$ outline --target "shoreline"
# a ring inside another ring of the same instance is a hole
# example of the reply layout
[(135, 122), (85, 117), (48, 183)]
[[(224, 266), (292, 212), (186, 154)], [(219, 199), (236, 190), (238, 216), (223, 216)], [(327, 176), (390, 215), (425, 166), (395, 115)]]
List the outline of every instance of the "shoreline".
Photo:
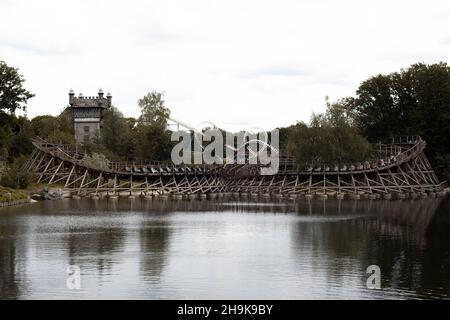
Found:
[(27, 198), (29, 199), (23, 199), (10, 201), (4, 202), (0, 202), (0, 208), (6, 207), (15, 206), (23, 204), (32, 203), (31, 198)]
[(0, 208), (14, 206), (27, 203), (32, 203), (31, 198), (27, 192), (23, 190), (18, 190), (2, 186), (0, 186)]
[[(0, 208), (15, 206), (32, 203), (38, 201), (34, 201), (30, 196), (31, 190), (35, 191), (37, 189), (35, 185), (34, 187), (27, 190), (15, 190), (11, 193), (15, 192), (21, 194), (25, 193), (27, 196), (27, 198), (18, 199), (14, 200), (0, 202)], [(100, 199), (104, 198), (109, 199), (107, 198), (111, 198), (107, 196), (93, 197), (83, 197), (69, 196), (65, 195), (62, 199)], [(151, 196), (150, 197), (146, 196), (141, 198), (149, 200), (154, 198), (155, 200), (159, 198), (160, 200), (167, 199), (171, 199), (172, 197), (165, 195), (167, 196), (155, 196), (157, 197)], [(122, 195), (119, 197), (111, 197), (113, 199), (121, 198), (125, 198), (134, 199), (135, 196), (126, 196)], [(450, 194), (450, 187), (443, 190), (446, 195)], [(173, 198), (178, 200), (185, 199), (185, 197), (173, 197)], [(275, 197), (281, 200), (282, 198), (287, 199), (293, 199), (286, 197)], [(211, 199), (211, 197), (204, 197), (207, 198)], [(7, 188), (1, 187), (0, 188), (6, 189)], [(229, 198), (228, 196), (223, 198)], [(246, 198), (251, 198), (249, 197), (243, 197)], [(222, 198), (221, 196), (217, 198)], [(137, 197), (141, 196), (136, 196)]]

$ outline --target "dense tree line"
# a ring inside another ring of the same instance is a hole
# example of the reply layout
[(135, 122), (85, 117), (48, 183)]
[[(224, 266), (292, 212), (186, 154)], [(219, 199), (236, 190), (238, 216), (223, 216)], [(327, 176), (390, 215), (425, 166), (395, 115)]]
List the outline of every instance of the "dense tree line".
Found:
[[(428, 143), (427, 153), (438, 175), (443, 179), (450, 179), (450, 67), (444, 62), (428, 65), (420, 63), (387, 75), (379, 74), (362, 82), (353, 97), (346, 97), (332, 103), (327, 100), (327, 110), (320, 114), (313, 114), (309, 123), (300, 122), (287, 128), (280, 128), (280, 147), (295, 156), (299, 162), (319, 164), (328, 163), (344, 163), (361, 161), (370, 155), (370, 143), (386, 140), (395, 135), (421, 135)], [(27, 100), (35, 96), (23, 87), (24, 79), (17, 69), (7, 66), (4, 62), (0, 62), (0, 164), (6, 164), (0, 183), (15, 187), (23, 187), (26, 183), (26, 179), (20, 175), (20, 165), (32, 150), (31, 139), (38, 136), (55, 143), (76, 144), (68, 115), (64, 111), (58, 116), (42, 115), (29, 120), (25, 115), (17, 115), (16, 111), (26, 111)], [(163, 94), (156, 92), (151, 92), (137, 101), (142, 114), (136, 119), (126, 117), (115, 107), (105, 110), (102, 130), (92, 143), (82, 146), (91, 154), (100, 154), (110, 161), (146, 159), (159, 160), (169, 160), (173, 144), (170, 140), (170, 133), (167, 129), (167, 120), (171, 112), (165, 105)]]
[(427, 143), (426, 153), (430, 159), (434, 169), (441, 179), (450, 179), (450, 68), (444, 61), (436, 64), (427, 65), (422, 63), (414, 64), (405, 69), (385, 75), (381, 74), (372, 77), (361, 83), (356, 92), (356, 96), (343, 99), (342, 104), (347, 108), (355, 113), (356, 124), (363, 134), (371, 141), (386, 140), (393, 136), (400, 135), (420, 135)]
[(167, 128), (167, 121), (171, 111), (164, 104), (163, 94), (157, 92), (151, 92), (137, 101), (142, 114), (137, 119), (124, 117), (122, 113), (115, 107), (105, 110), (101, 132), (91, 145), (86, 146), (88, 150), (104, 154), (111, 160), (142, 160), (147, 159), (159, 161), (162, 160), (170, 160), (170, 154), (173, 145), (170, 138), (170, 132)]
[(331, 103), (327, 101), (327, 109), (324, 113), (318, 114), (313, 114), (309, 123), (300, 122), (293, 126), (283, 129), (281, 135), (285, 142), (281, 143), (282, 147), (295, 157), (300, 164), (309, 164), (316, 165), (362, 161), (368, 157), (370, 152), (370, 144), (361, 134), (359, 129), (355, 125), (354, 115), (339, 102)]
[[(25, 188), (29, 181), (29, 177), (21, 171), (21, 166), (32, 151), (32, 138), (40, 137), (50, 142), (66, 144), (75, 146), (76, 142), (70, 120), (70, 116), (64, 111), (58, 116), (44, 115), (35, 117), (30, 120), (24, 115), (17, 115), (16, 111), (26, 112), (27, 101), (35, 95), (24, 88), (24, 78), (17, 69), (9, 66), (5, 62), (0, 62), (0, 184), (16, 188)], [(169, 109), (164, 106), (164, 98), (162, 94), (157, 92), (151, 92), (137, 101), (142, 113), (138, 119), (124, 117), (122, 113), (115, 107), (105, 110), (102, 129), (91, 143), (79, 147), (91, 154), (89, 160), (123, 161), (140, 159), (169, 160), (172, 144), (170, 140), (170, 133), (167, 129), (167, 120), (170, 114)]]
[(441, 179), (450, 180), (450, 67), (444, 62), (428, 65), (423, 63), (413, 64), (408, 68), (385, 75), (381, 74), (372, 77), (362, 82), (358, 88), (354, 97), (345, 97), (332, 104), (328, 104), (327, 110), (324, 114), (314, 115), (309, 124), (299, 123), (294, 126), (280, 129), (281, 145), (291, 151), (300, 162), (327, 162), (332, 159), (339, 162), (356, 161), (367, 154), (367, 142), (389, 141), (392, 137), (402, 135), (420, 135), (427, 143), (426, 152), (436, 172)]

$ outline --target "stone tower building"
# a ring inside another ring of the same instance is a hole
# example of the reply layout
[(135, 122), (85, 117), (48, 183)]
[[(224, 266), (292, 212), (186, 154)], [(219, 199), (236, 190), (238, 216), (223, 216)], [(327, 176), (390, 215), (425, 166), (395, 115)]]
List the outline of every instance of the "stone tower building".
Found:
[(111, 107), (111, 101), (112, 97), (109, 92), (105, 98), (103, 91), (100, 89), (97, 97), (84, 97), (81, 92), (77, 98), (72, 90), (69, 91), (69, 105), (67, 109), (71, 117), (73, 129), (74, 129), (76, 141), (81, 144), (86, 143), (92, 140), (102, 127), (102, 122), (103, 110)]

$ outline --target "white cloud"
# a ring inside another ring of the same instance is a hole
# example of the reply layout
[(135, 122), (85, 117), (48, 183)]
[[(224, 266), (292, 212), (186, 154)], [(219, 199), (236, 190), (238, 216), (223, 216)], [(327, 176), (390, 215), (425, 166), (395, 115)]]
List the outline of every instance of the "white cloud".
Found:
[(262, 126), (267, 128), (294, 123), (298, 120), (308, 120), (312, 110), (319, 111), (324, 110), (324, 96), (329, 95), (332, 99), (353, 94), (359, 83), (370, 76), (382, 72), (390, 72), (420, 61), (429, 63), (447, 60), (450, 54), (450, 3), (446, 1), (381, 1), (373, 2), (351, 1), (216, 1), (212, 0), (192, 1), (86, 1), (0, 1), (0, 58), (12, 66), (19, 67), (27, 80), (26, 86), (37, 95), (29, 103), (29, 116), (45, 113), (56, 114), (67, 104), (67, 93), (71, 88), (86, 95), (94, 95), (100, 87), (113, 93), (113, 102), (127, 115), (138, 115), (136, 100), (151, 89), (166, 92), (166, 101), (174, 116), (194, 125), (207, 120), (229, 129), (242, 129), (245, 124)]

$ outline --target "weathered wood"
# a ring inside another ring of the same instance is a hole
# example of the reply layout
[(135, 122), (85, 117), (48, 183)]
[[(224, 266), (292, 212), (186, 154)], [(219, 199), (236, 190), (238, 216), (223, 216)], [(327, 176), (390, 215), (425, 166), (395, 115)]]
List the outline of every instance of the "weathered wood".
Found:
[[(299, 166), (290, 159), (281, 164), (279, 173), (269, 176), (263, 176), (259, 174), (258, 166), (245, 164), (220, 166), (201, 166), (202, 170), (197, 170), (197, 166), (179, 167), (167, 163), (159, 164), (148, 162), (126, 164), (114, 163), (106, 168), (93, 168), (82, 163), (83, 155), (76, 150), (72, 152), (67, 146), (51, 144), (41, 140), (32, 141), (35, 149), (24, 168), (37, 173), (37, 182), (46, 182), (49, 186), (65, 180), (63, 189), (74, 192), (78, 195), (97, 195), (101, 193), (113, 196), (124, 193), (130, 196), (139, 194), (143, 196), (164, 195), (171, 194), (176, 195), (222, 193), (250, 194), (256, 196), (261, 193), (266, 196), (275, 195), (286, 195), (293, 199), (302, 194), (307, 194), (309, 199), (315, 194), (324, 199), (333, 194), (340, 199), (345, 194), (350, 194), (354, 197), (377, 198), (381, 193), (386, 199), (393, 196), (400, 197), (407, 194), (428, 195), (433, 196), (443, 189), (423, 152), (425, 144), (420, 138), (409, 144), (393, 145), (377, 145), (378, 151), (387, 161), (377, 161), (380, 165), (328, 165), (312, 166), (311, 170), (299, 171)], [(344, 167), (354, 170), (340, 171)], [(146, 166), (151, 169), (140, 170)]]

